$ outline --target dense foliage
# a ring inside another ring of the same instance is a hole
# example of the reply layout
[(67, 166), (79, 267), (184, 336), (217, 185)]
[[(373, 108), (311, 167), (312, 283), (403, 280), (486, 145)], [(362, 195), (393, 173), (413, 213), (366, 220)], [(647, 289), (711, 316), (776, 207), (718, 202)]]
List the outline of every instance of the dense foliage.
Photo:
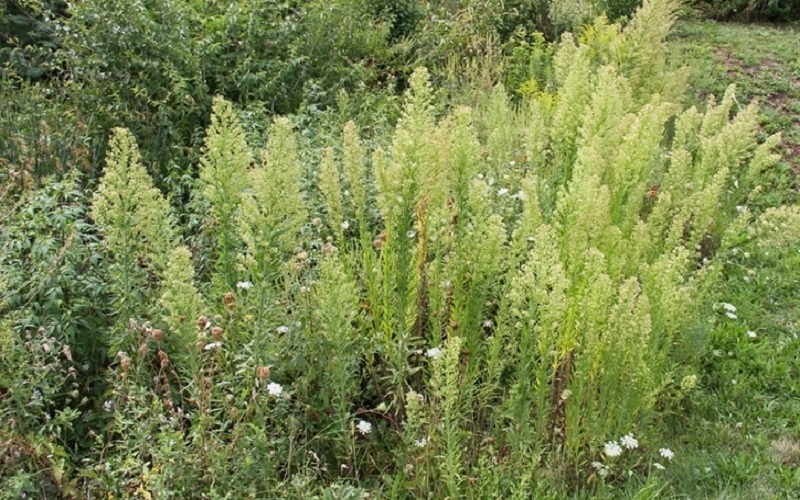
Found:
[(800, 1), (796, 0), (693, 0), (692, 4), (713, 17), (725, 19), (772, 21), (790, 21), (800, 19)]
[[(487, 0), (452, 9), (446, 2), (236, 2), (88, 2), (75, 4), (60, 40), (70, 78), (34, 84), (7, 73), (3, 93), (14, 98), (12, 112), (2, 117), (4, 216), (0, 236), (0, 497), (177, 498), (560, 498), (567, 492), (614, 495), (630, 477), (657, 478), (675, 456), (666, 444), (702, 380), (714, 326), (737, 319), (738, 309), (717, 294), (729, 268), (745, 247), (780, 252), (800, 243), (800, 211), (796, 205), (766, 206), (757, 200), (764, 172), (775, 166), (780, 136), (759, 136), (758, 105), (738, 106), (733, 86), (702, 109), (684, 106), (686, 71), (670, 69), (664, 44), (679, 6), (671, 0), (647, 0), (625, 26), (608, 20), (627, 15), (634, 2), (522, 2), (506, 12)], [(566, 33), (556, 41), (509, 27), (524, 9), (552, 33), (592, 20), (576, 34)], [(443, 56), (452, 48), (478, 51), (458, 62)], [(509, 39), (501, 61), (493, 53), (506, 28)], [(457, 89), (447, 72), (464, 71)], [(394, 85), (407, 88), (396, 105)], [(421, 60), (435, 70), (409, 67)], [(592, 17), (601, 6), (612, 16)], [(424, 21), (434, 11), (442, 22)]]

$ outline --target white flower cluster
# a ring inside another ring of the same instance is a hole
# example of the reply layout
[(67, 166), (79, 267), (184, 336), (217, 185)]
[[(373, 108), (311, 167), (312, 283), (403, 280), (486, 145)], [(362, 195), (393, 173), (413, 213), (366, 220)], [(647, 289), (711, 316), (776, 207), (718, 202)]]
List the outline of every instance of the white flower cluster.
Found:
[(733, 305), (729, 303), (722, 303), (722, 306), (725, 311), (726, 316), (731, 319), (737, 319), (737, 308)]
[(673, 451), (672, 451), (668, 448), (660, 448), (659, 451), (660, 456), (667, 459), (671, 461), (674, 457), (675, 456)]
[(220, 341), (216, 341), (205, 345), (203, 349), (203, 350), (207, 351), (216, 349), (220, 348), (223, 344), (224, 343)]
[[(606, 442), (603, 449), (603, 453), (606, 458), (615, 458), (621, 456), (625, 450), (634, 450), (639, 448), (639, 441), (630, 433), (623, 436), (617, 441), (612, 441)], [(610, 470), (608, 465), (598, 461), (592, 462), (593, 468), (597, 470), (597, 474), (601, 477), (606, 477)], [(661, 457), (671, 461), (675, 457), (674, 452), (667, 448), (659, 448), (659, 454)], [(666, 470), (665, 466), (658, 462), (654, 462), (653, 467), (659, 470)]]
[(277, 398), (281, 396), (283, 392), (283, 388), (280, 384), (273, 382), (272, 382), (267, 385), (267, 390), (270, 395)]
[(632, 434), (627, 434), (620, 439), (620, 442), (624, 448), (631, 450), (638, 448), (639, 444), (637, 439), (634, 438)]
[(436, 347), (429, 349), (426, 352), (426, 356), (429, 358), (433, 359), (437, 359), (441, 356), (442, 352), (440, 348)]
[(369, 422), (363, 420), (359, 420), (356, 425), (356, 428), (358, 432), (362, 435), (367, 435), (371, 433), (372, 431), (372, 424)]
[(247, 290), (251, 289), (254, 285), (252, 282), (246, 281), (241, 281), (237, 283), (237, 289), (242, 290)]

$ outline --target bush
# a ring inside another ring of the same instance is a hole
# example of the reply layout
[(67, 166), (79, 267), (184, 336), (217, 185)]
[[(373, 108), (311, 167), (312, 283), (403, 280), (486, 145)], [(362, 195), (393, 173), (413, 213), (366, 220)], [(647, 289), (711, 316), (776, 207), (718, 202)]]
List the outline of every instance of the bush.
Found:
[(787, 22), (800, 19), (800, 1), (796, 0), (693, 0), (690, 4), (700, 9), (715, 18), (730, 19), (772, 21)]

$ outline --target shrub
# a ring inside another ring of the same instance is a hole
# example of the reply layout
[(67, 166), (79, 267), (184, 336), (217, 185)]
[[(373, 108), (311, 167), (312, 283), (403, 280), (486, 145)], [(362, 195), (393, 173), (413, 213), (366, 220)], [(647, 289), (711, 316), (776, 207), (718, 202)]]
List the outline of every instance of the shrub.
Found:
[(786, 22), (799, 19), (800, 13), (800, 3), (796, 0), (694, 0), (689, 3), (714, 17), (724, 19), (755, 20), (764, 20)]

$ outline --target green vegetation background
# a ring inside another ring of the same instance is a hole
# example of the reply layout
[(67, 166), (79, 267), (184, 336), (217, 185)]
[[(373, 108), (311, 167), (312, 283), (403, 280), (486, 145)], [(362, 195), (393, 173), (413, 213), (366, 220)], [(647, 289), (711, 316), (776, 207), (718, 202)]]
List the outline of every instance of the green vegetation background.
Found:
[[(117, 356), (118, 323), (137, 316), (136, 301), (119, 303), (117, 257), (108, 252), (109, 235), (94, 223), (102, 219), (92, 198), (108, 162), (110, 131), (119, 127), (130, 130), (153, 186), (142, 180), (141, 191), (165, 200), (151, 209), (174, 224), (189, 253), (172, 253), (170, 262), (139, 262), (137, 284), (125, 293), (146, 295), (157, 288), (159, 268), (190, 260), (202, 293), (236, 287), (235, 261), (219, 267), (226, 239), (207, 224), (218, 203), (196, 192), (208, 146), (214, 96), (224, 96), (244, 135), (225, 139), (272, 151), (273, 116), (288, 115), (297, 136), (300, 191), (315, 194), (312, 204), (284, 200), (286, 213), (330, 214), (337, 206), (327, 195), (322, 158), (342, 155), (345, 124), (366, 150), (391, 149), (397, 123), (408, 109), (400, 96), (409, 89), (415, 67), (428, 67), (434, 93), (430, 102), (437, 117), (463, 103), (476, 108), (480, 140), (492, 140), (489, 90), (504, 83), (511, 108), (555, 87), (554, 43), (566, 30), (578, 33), (601, 12), (624, 24), (638, 1), (561, 2), (558, 9), (545, 0), (397, 1), (86, 1), (78, 2), (5, 0), (0, 7), (0, 177), (2, 181), (2, 367), (0, 371), (0, 453), (0, 497), (77, 497), (115, 490), (117, 495), (169, 497), (169, 487), (154, 489), (161, 470), (148, 469), (147, 450), (135, 444), (109, 452), (115, 434), (126, 428), (131, 436), (158, 436), (159, 461), (192, 470), (198, 464), (181, 464), (178, 434), (162, 431), (145, 393), (126, 396), (143, 405), (140, 415), (122, 423), (106, 407), (124, 364)], [(800, 252), (796, 241), (774, 251), (745, 242), (721, 262), (724, 277), (713, 295), (737, 307), (737, 322), (714, 320), (697, 357), (698, 390), (678, 394), (660, 417), (672, 438), (663, 443), (679, 455), (661, 475), (648, 462), (622, 465), (612, 481), (601, 482), (586, 462), (578, 473), (553, 467), (534, 476), (527, 495), (626, 498), (792, 498), (800, 488), (800, 375), (798, 321)], [(737, 111), (753, 100), (761, 101), (758, 140), (780, 131), (782, 161), (759, 175), (760, 190), (747, 203), (756, 212), (797, 203), (800, 142), (800, 30), (790, 22), (800, 16), (800, 1), (727, 1), (695, 2), (695, 11), (717, 19), (789, 22), (781, 26), (721, 24), (689, 16), (669, 36), (670, 69), (689, 64), (691, 91), (682, 98), (704, 110), (707, 96), (722, 98), (729, 83), (737, 83)], [(368, 479), (320, 471), (327, 459), (306, 455), (294, 480), (271, 486), (272, 494), (342, 498), (398, 495), (396, 473), (385, 459)], [(460, 477), (452, 448), (428, 458), (452, 467), (439, 484), (409, 491), (439, 494), (468, 491), (475, 477)], [(358, 432), (348, 426), (330, 430), (330, 456), (356, 458), (349, 448)], [(342, 395), (373, 391), (343, 379), (316, 396), (327, 403)], [(354, 228), (377, 227), (384, 214), (373, 206), (352, 219)], [(300, 436), (298, 417), (287, 410), (283, 422), (273, 413), (275, 431)], [(345, 368), (363, 373), (357, 384), (369, 384), (369, 378), (398, 376), (364, 364)], [(362, 410), (401, 417), (402, 399), (387, 412), (375, 400), (361, 400)], [(325, 230), (308, 226), (323, 252), (328, 232), (338, 242), (345, 238), (335, 225)], [(446, 419), (448, 372), (442, 369), (439, 418)], [(354, 235), (362, 247), (382, 244), (378, 232)], [(508, 487), (481, 477), (478, 496)], [(341, 348), (341, 359), (354, 345), (329, 341), (318, 349)], [(325, 271), (340, 280), (351, 271), (333, 266)], [(369, 361), (393, 367), (389, 351)], [(236, 490), (231, 482), (214, 490), (221, 497)], [(594, 49), (605, 50), (602, 31), (596, 31)], [(307, 408), (303, 418), (316, 419), (319, 408)], [(102, 470), (115, 452), (113, 474)], [(219, 425), (237, 418), (216, 416)], [(341, 191), (355, 191), (352, 178)], [(352, 200), (338, 210), (353, 211)], [(507, 220), (520, 215), (508, 207)], [(316, 306), (347, 309), (335, 303)]]

